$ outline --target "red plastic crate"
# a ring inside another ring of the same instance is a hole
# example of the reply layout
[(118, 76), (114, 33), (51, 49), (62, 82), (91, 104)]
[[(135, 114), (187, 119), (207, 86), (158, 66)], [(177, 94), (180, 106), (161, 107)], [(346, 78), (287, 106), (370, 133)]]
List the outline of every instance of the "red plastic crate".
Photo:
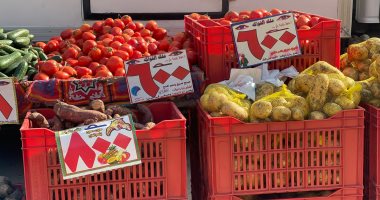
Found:
[(365, 108), (365, 152), (364, 156), (365, 160), (364, 176), (365, 178), (364, 182), (365, 188), (365, 193), (369, 198), (371, 200), (380, 200), (380, 151), (379, 147), (380, 137), (380, 109), (374, 106), (367, 104), (363, 104), (362, 107)]
[(356, 195), (363, 196), (363, 165), (364, 109), (345, 110), (328, 119), (322, 120), (314, 120), (260, 123), (244, 123), (232, 117), (212, 117), (198, 106), (200, 148), (203, 189), (202, 194), (213, 197), (225, 196), (255, 195), (260, 194), (330, 190), (342, 189), (344, 194), (352, 194), (352, 190), (361, 192), (355, 192)]
[[(150, 130), (137, 130), (136, 133), (141, 152), (142, 164), (93, 175), (90, 175), (75, 179), (63, 180), (60, 170), (60, 166), (57, 153), (55, 137), (53, 132), (47, 129), (33, 128), (30, 120), (25, 119), (21, 128), (23, 151), (25, 184), (26, 186), (26, 200), (126, 200), (147, 199), (151, 200), (162, 199), (187, 199), (186, 152), (186, 120), (173, 103), (165, 102), (153, 103), (149, 105), (155, 120), (158, 124)], [(40, 110), (46, 117), (50, 118), (54, 116), (53, 110)]]
[[(228, 79), (231, 68), (238, 67), (230, 26), (224, 26), (217, 23), (222, 19), (198, 20), (194, 20), (186, 15), (184, 19), (185, 26), (185, 30), (193, 36), (195, 48), (198, 53), (198, 62), (202, 70), (205, 72), (208, 84), (222, 81)], [(300, 72), (319, 60), (323, 60), (328, 62), (335, 66), (339, 67), (340, 45), (340, 27), (341, 21), (318, 16), (323, 20), (309, 30), (297, 30), (302, 52), (301, 56), (270, 62), (269, 65), (270, 69), (283, 69), (292, 65), (296, 67)]]

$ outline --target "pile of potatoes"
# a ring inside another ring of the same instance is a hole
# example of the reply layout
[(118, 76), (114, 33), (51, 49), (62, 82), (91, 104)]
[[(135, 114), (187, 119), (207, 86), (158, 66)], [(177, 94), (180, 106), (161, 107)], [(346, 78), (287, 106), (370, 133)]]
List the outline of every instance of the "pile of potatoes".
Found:
[(361, 101), (361, 84), (356, 84), (352, 78), (346, 76), (336, 68), (323, 61), (319, 61), (311, 66), (296, 77), (296, 78), (289, 82), (289, 88), (293, 93), (306, 98), (308, 103), (310, 112), (307, 119), (324, 119), (334, 115), (342, 110), (355, 109)]
[(377, 71), (373, 69), (376, 67), (377, 63), (380, 64), (380, 38), (376, 38), (374, 37), (367, 40), (363, 42), (356, 44), (352, 44), (348, 47), (347, 52), (341, 56), (340, 61), (340, 67), (344, 75), (349, 77), (356, 81), (360, 81), (365, 80), (373, 76), (377, 75)]

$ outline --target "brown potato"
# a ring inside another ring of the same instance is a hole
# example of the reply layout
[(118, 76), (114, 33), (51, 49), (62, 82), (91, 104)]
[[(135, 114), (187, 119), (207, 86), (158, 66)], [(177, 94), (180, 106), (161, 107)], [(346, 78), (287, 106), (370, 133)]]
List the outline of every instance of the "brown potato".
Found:
[(365, 80), (369, 78), (370, 78), (369, 73), (367, 72), (361, 72), (359, 75), (359, 79), (360, 81)]
[(298, 108), (304, 113), (304, 117), (306, 117), (308, 115), (309, 111), (309, 105), (305, 98), (304, 98), (300, 96), (296, 96), (292, 97), (287, 99), (287, 100), (290, 104), (289, 103), (289, 108)]
[(286, 99), (282, 97), (278, 97), (280, 98), (277, 98), (271, 101), (272, 107), (282, 106), (286, 106), (286, 108), (289, 103), (286, 101)]
[(323, 108), (323, 111), (326, 115), (330, 117), (341, 111), (342, 111), (342, 109), (338, 104), (334, 103), (326, 103)]
[(235, 103), (231, 101), (224, 102), (221, 108), (221, 112), (226, 115), (229, 116), (231, 116), (243, 121), (248, 121), (248, 110), (247, 110)]
[(351, 44), (348, 48), (347, 50), (348, 58), (350, 61), (359, 60), (363, 60), (368, 58), (368, 53), (369, 53), (367, 48), (362, 44)]
[(201, 105), (206, 111), (211, 112), (219, 112), (223, 103), (228, 101), (228, 97), (225, 94), (216, 92), (217, 91), (212, 91), (207, 94), (203, 94), (200, 100)]
[(335, 96), (341, 95), (340, 94), (347, 89), (343, 82), (341, 80), (333, 78), (332, 77), (329, 81), (328, 92)]
[(312, 86), (313, 80), (314, 80), (314, 76), (306, 74), (300, 74), (294, 79), (295, 81), (295, 85), (296, 91), (299, 91), (304, 93), (308, 93), (309, 91)]
[(373, 100), (373, 96), (370, 90), (366, 89), (362, 89), (361, 94), (361, 101), (364, 102), (369, 102), (372, 98)]
[(221, 117), (225, 115), (221, 112), (212, 112), (211, 111), (210, 116), (215, 117)]
[(369, 68), (369, 66), (370, 66), (372, 62), (371, 59), (366, 59), (362, 61), (356, 61), (352, 62), (353, 67), (357, 69), (360, 72), (368, 72)]
[(250, 117), (261, 119), (264, 119), (269, 117), (272, 112), (272, 106), (270, 102), (266, 101), (258, 101), (254, 103), (253, 103), (250, 109)]
[(272, 116), (271, 118), (275, 121), (287, 121), (291, 118), (291, 114), (292, 114), (290, 109), (284, 106), (276, 106), (278, 107), (274, 107), (272, 112)]
[(372, 94), (375, 98), (380, 98), (380, 83), (378, 82), (376, 82), (372, 84), (370, 88), (370, 90)]
[(308, 94), (306, 99), (309, 104), (310, 108), (312, 111), (316, 111), (321, 110), (326, 101), (327, 97), (326, 95), (327, 95), (329, 83), (329, 79), (327, 75), (325, 74), (319, 74), (315, 77), (313, 85), (311, 88), (309, 93)]
[(255, 89), (256, 95), (255, 101), (256, 99), (256, 101), (264, 97), (274, 93), (275, 91), (275, 85), (274, 85), (270, 83), (265, 83), (261, 84), (258, 84), (256, 90)]
[(340, 96), (336, 98), (334, 102), (340, 106), (341, 108), (345, 110), (357, 108), (356, 107), (355, 102), (345, 96)]
[(300, 121), (304, 120), (305, 115), (301, 109), (296, 107), (292, 107), (294, 108), (291, 108), (292, 118), (293, 120)]
[(351, 67), (348, 67), (344, 69), (343, 72), (344, 75), (349, 77), (356, 81), (359, 80), (359, 75), (358, 71)]
[(310, 113), (309, 118), (311, 120), (321, 120), (326, 118), (325, 114), (322, 112), (318, 111), (314, 111)]

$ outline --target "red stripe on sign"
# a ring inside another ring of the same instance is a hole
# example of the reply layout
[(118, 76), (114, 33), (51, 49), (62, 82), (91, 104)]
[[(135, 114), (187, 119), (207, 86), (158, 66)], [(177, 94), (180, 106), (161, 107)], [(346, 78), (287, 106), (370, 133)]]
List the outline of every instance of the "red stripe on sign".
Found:
[(4, 97), (0, 94), (0, 110), (6, 119), (8, 119), (13, 109), (11, 105), (6, 101)]

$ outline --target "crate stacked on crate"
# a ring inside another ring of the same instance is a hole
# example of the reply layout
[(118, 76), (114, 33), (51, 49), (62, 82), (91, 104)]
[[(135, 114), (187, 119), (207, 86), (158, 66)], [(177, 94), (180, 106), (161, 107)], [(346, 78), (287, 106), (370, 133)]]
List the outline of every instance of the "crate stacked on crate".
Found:
[[(137, 130), (136, 133), (141, 153), (142, 164), (134, 166), (68, 180), (63, 180), (60, 169), (56, 143), (54, 134), (51, 130), (39, 128), (35, 129), (27, 118), (24, 122), (21, 129), (22, 138), (26, 192), (27, 200), (38, 200), (71, 199), (83, 200), (88, 199), (105, 200), (160, 199), (187, 199), (186, 128), (186, 120), (174, 104), (166, 102), (160, 102), (156, 103), (152, 103), (149, 107), (157, 123), (155, 127), (149, 130)], [(55, 113), (51, 110), (38, 110), (48, 118), (52, 118)]]
[[(205, 72), (208, 84), (222, 81), (228, 79), (231, 68), (236, 68), (238, 65), (230, 26), (220, 24), (221, 19), (204, 19), (194, 20), (189, 16), (185, 16), (184, 22), (186, 31), (193, 36), (194, 44), (195, 48), (198, 53), (198, 63), (202, 70)], [(331, 19), (319, 16), (321, 21), (309, 30), (297, 30), (298, 34), (302, 55), (296, 57), (270, 62), (269, 65), (271, 69), (284, 69), (293, 64), (300, 72), (310, 65), (320, 60), (328, 62), (335, 66), (339, 66), (340, 46), (340, 20)], [(301, 14), (306, 14), (299, 12), (295, 12)]]
[[(212, 117), (198, 105), (198, 111), (201, 164), (203, 195), (204, 199), (213, 200), (239, 200), (252, 195), (293, 193), (307, 192), (308, 197), (300, 198), (307, 200), (315, 199), (332, 200), (361, 200), (363, 196), (363, 167), (364, 109), (345, 110), (328, 119), (322, 120), (314, 120), (279, 122), (253, 123), (244, 123), (232, 117)], [(314, 195), (325, 195), (324, 197), (310, 198)]]

